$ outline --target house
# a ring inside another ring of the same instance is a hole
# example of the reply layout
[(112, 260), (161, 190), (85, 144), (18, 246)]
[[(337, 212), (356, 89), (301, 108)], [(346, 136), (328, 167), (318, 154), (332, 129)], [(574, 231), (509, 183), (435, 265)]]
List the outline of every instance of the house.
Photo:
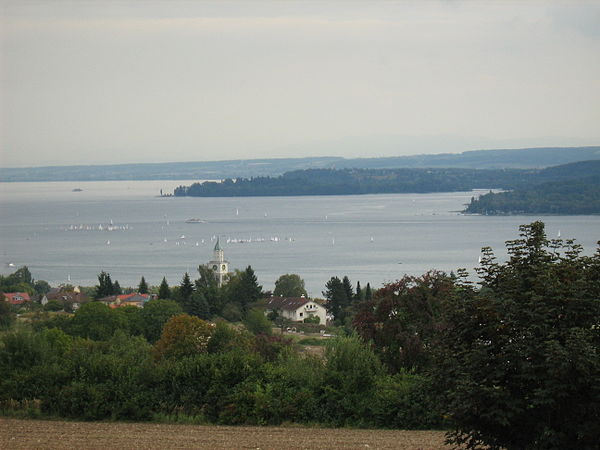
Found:
[(16, 292), (14, 293), (5, 293), (4, 296), (5, 300), (14, 305), (20, 305), (24, 303), (24, 302), (28, 302), (31, 301), (30, 297), (28, 293), (20, 292)]
[(146, 302), (154, 298), (154, 296), (150, 294), (130, 293), (132, 294), (115, 295), (102, 298), (97, 301), (107, 304), (111, 308), (117, 308), (123, 306), (134, 306), (142, 308)]
[(318, 317), (320, 324), (325, 325), (327, 319), (326, 310), (323, 306), (308, 298), (303, 296), (301, 297), (271, 297), (268, 301), (266, 307), (266, 312), (276, 312), (285, 318), (295, 322), (303, 322), (306, 318)]
[(41, 299), (40, 303), (45, 306), (50, 300), (57, 300), (71, 305), (73, 311), (77, 310), (82, 304), (90, 301), (89, 297), (80, 291), (80, 287), (68, 288), (62, 286), (57, 288), (53, 288)]

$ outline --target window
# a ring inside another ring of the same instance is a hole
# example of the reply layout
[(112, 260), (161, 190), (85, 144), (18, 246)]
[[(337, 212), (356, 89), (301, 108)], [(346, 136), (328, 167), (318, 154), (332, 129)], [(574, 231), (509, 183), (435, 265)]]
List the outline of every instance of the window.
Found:
[(299, 314), (300, 317), (303, 317), (303, 313), (301, 311)]

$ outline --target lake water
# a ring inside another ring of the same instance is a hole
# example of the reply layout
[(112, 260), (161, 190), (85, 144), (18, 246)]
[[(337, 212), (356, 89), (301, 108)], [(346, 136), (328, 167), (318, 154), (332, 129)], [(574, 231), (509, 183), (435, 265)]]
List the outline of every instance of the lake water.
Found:
[[(408, 274), (419, 275), (430, 269), (449, 271), (462, 267), (474, 272), (482, 246), (492, 246), (500, 259), (505, 259), (504, 242), (518, 237), (518, 226), (541, 218), (536, 216), (487, 217), (462, 215), (458, 213), (475, 193), (404, 194), (348, 196), (221, 198), (158, 198), (159, 191), (170, 192), (180, 184), (189, 185), (192, 181), (160, 181), (59, 182), (47, 183), (0, 183), (0, 271), (5, 275), (26, 264), (36, 279), (46, 280), (53, 285), (68, 282), (81, 285), (96, 285), (99, 271), (106, 271), (123, 286), (136, 286), (143, 274), (148, 282), (157, 286), (165, 275), (170, 285), (178, 284), (186, 270), (195, 278), (197, 266), (210, 260), (217, 235), (231, 267), (242, 269), (251, 264), (264, 289), (273, 289), (274, 281), (283, 273), (298, 273), (305, 281), (310, 295), (319, 296), (330, 276), (348, 275), (352, 282), (377, 287)], [(542, 217), (550, 237), (576, 238), (587, 254), (592, 254), (600, 237), (600, 216), (548, 216)], [(202, 219), (201, 223), (185, 223), (190, 218)]]

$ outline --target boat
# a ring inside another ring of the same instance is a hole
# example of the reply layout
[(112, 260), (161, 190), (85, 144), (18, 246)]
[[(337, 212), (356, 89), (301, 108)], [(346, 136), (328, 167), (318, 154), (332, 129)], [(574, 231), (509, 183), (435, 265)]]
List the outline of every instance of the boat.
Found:
[(198, 218), (192, 218), (185, 220), (185, 223), (206, 223), (206, 221)]

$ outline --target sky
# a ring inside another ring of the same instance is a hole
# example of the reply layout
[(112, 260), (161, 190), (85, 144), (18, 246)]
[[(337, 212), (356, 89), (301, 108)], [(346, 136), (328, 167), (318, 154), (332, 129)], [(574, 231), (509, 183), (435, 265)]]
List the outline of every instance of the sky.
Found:
[(600, 1), (351, 1), (266, 1), (0, 0), (0, 167), (214, 160), (315, 156), (371, 157), (453, 152), (477, 149), (558, 146), (600, 145)]

